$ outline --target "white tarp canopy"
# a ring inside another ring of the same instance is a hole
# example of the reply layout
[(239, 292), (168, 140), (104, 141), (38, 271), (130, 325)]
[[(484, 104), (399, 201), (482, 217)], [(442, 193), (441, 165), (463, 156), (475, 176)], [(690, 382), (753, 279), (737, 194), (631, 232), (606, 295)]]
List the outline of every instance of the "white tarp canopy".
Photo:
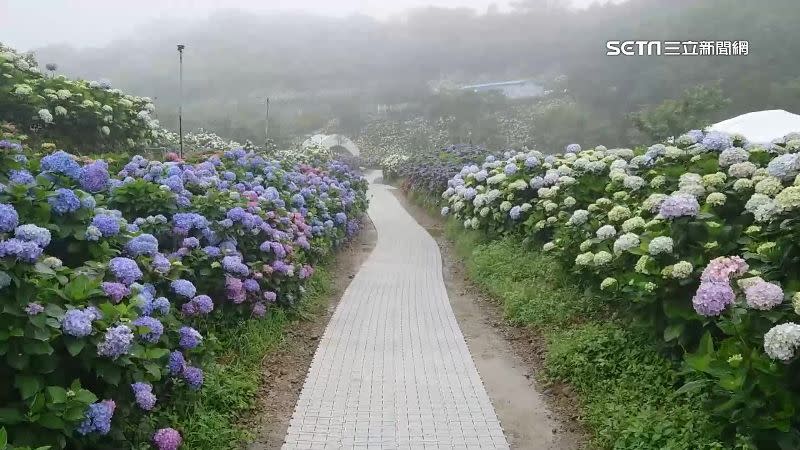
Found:
[(322, 134), (315, 134), (307, 139), (303, 144), (303, 147), (316, 146), (322, 147), (328, 149), (335, 146), (340, 146), (346, 149), (350, 153), (355, 156), (359, 156), (360, 152), (358, 146), (351, 140), (345, 136), (337, 134), (328, 135)]
[(709, 130), (741, 135), (745, 137), (748, 141), (756, 143), (768, 143), (793, 132), (800, 132), (800, 115), (795, 114), (782, 110), (767, 110), (748, 113), (717, 123), (707, 128)]

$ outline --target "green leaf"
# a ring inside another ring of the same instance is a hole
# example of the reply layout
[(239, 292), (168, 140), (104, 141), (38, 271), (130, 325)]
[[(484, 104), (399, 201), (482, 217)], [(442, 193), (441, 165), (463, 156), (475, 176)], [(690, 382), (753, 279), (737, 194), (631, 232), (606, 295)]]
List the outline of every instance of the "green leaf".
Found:
[(4, 427), (0, 427), (0, 449), (6, 449), (8, 445), (7, 433)]
[(20, 411), (14, 408), (0, 408), (0, 423), (9, 425), (13, 425), (22, 422), (24, 419), (24, 417)]
[(46, 391), (48, 396), (48, 400), (53, 403), (59, 404), (67, 402), (67, 391), (63, 387), (57, 386), (47, 386)]
[(53, 353), (53, 349), (51, 345), (47, 342), (39, 340), (25, 340), (22, 345), (24, 352), (30, 355), (50, 355)]
[(97, 398), (95, 394), (88, 390), (84, 389), (79, 389), (81, 390), (76, 391), (74, 398), (79, 401), (86, 404), (90, 404), (96, 402)]
[(38, 377), (27, 375), (18, 374), (15, 378), (15, 386), (19, 389), (23, 399), (27, 399), (33, 396), (40, 390), (42, 386), (41, 381)]
[(668, 342), (673, 340), (679, 337), (683, 333), (686, 325), (683, 322), (671, 324), (664, 329), (663, 336), (664, 340)]
[(46, 428), (57, 430), (63, 429), (65, 424), (63, 420), (59, 417), (53, 413), (48, 412), (41, 415), (36, 422)]
[(65, 346), (72, 357), (73, 356), (77, 356), (86, 345), (86, 341), (83, 339), (79, 339), (65, 338)]
[(675, 391), (676, 396), (681, 394), (693, 392), (699, 390), (709, 384), (709, 380), (696, 380), (688, 382)]

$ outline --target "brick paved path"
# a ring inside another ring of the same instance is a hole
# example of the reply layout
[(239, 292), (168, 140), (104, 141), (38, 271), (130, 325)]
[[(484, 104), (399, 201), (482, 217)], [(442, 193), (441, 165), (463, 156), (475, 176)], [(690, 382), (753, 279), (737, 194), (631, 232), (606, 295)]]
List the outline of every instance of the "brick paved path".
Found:
[[(436, 242), (403, 208), (386, 185), (371, 183), (369, 191), (371, 196), (369, 214), (378, 232), (377, 245), (345, 292), (319, 344), (292, 418), (283, 449), (508, 449), (508, 444), (470, 355), (448, 300), (442, 277), (441, 256)], [(378, 171), (367, 175), (372, 181), (380, 175)]]

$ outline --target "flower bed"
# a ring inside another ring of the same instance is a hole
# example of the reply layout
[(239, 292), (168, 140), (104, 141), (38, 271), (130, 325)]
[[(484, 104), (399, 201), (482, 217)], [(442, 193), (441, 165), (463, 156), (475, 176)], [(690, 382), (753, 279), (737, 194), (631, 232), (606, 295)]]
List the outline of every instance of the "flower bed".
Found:
[(51, 139), (77, 146), (113, 148), (123, 146), (129, 147), (149, 142), (160, 137), (161, 128), (157, 120), (152, 117), (155, 108), (150, 98), (126, 95), (106, 82), (71, 80), (61, 76), (48, 76), (42, 73), (33, 58), (21, 55), (8, 48), (0, 46), (0, 104), (4, 105), (0, 114), (0, 119), (14, 123), (43, 139)]
[(178, 390), (202, 388), (204, 366), (213, 356), (216, 337), (206, 332), (229, 321), (258, 320), (271, 308), (293, 305), (301, 298), (316, 263), (358, 230), (358, 220), (366, 208), (366, 182), (344, 165), (331, 160), (316, 167), (267, 159), (256, 153), (237, 149), (220, 154), (198, 155), (193, 162), (183, 162), (172, 154), (168, 162), (152, 161), (137, 155), (128, 161), (80, 161), (63, 151), (39, 156), (17, 143), (4, 139), (0, 143), (0, 286), (4, 301), (0, 319), (0, 352), (3, 356), (0, 423), (15, 447), (50, 445), (54, 448), (124, 447), (133, 442), (150, 441), (159, 449), (176, 449), (183, 437), (156, 413)]
[(800, 293), (797, 209), (800, 205), (800, 165), (798, 136), (789, 136), (771, 144), (752, 144), (739, 137), (694, 130), (670, 143), (635, 150), (596, 148), (585, 150), (571, 144), (563, 154), (546, 156), (539, 152), (506, 153), (503, 159), (488, 157), (482, 165), (467, 165), (450, 182), (443, 195), (447, 203), (441, 212), (456, 217), (466, 228), (483, 230), (491, 235), (514, 234), (550, 253), (618, 310), (648, 324), (662, 336), (667, 349), (684, 356), (684, 384), (677, 392), (700, 390), (731, 443), (738, 434), (758, 448), (797, 448), (798, 436), (796, 410), (800, 396), (793, 375), (797, 368), (796, 350), (800, 345)]
[(382, 161), (381, 165), (385, 178), (403, 178), (409, 188), (418, 189), (429, 192), (440, 192), (446, 188), (448, 180), (458, 173), (464, 165), (483, 158), (488, 154), (487, 150), (483, 147), (464, 144), (457, 144), (442, 148), (437, 152), (418, 151), (410, 157), (402, 154), (391, 154)]

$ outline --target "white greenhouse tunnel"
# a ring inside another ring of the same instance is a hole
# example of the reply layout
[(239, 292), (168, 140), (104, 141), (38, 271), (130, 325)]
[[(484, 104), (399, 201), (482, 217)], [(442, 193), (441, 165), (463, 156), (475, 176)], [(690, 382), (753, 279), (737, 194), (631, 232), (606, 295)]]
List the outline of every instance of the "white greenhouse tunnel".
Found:
[(348, 137), (338, 134), (332, 134), (328, 135), (324, 134), (314, 134), (302, 143), (303, 148), (314, 147), (321, 147), (329, 150), (335, 147), (342, 147), (352, 155), (355, 156), (359, 156), (360, 152), (358, 146)]
[(768, 143), (794, 132), (800, 132), (800, 116), (783, 110), (766, 110), (747, 113), (727, 120), (719, 122), (708, 127), (708, 131), (716, 131), (741, 135), (751, 142), (758, 143)]

